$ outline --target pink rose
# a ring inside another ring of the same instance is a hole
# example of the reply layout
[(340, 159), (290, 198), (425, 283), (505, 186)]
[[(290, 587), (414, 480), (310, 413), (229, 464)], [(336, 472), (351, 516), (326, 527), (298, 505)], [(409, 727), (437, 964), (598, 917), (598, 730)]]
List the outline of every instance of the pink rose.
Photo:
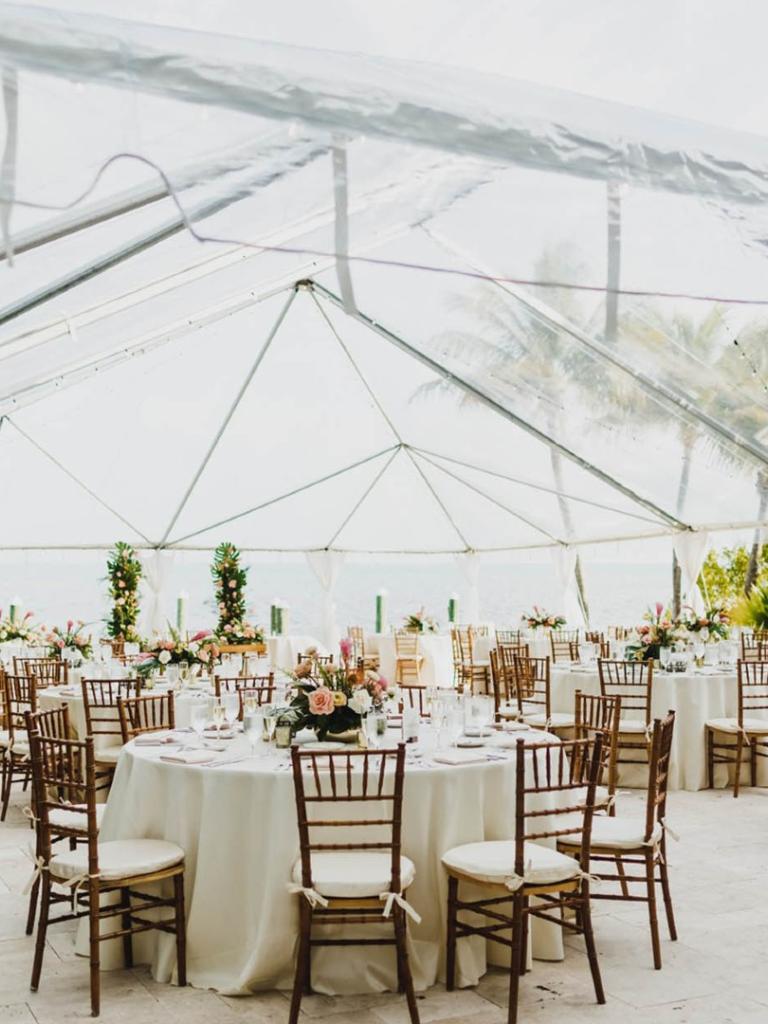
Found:
[(230, 589), (234, 589), (236, 586), (236, 582), (234, 579), (229, 581), (228, 585)]
[(316, 715), (328, 715), (332, 713), (334, 709), (334, 701), (333, 692), (327, 687), (322, 686), (309, 694), (309, 709), (311, 714)]
[(60, 640), (56, 642), (59, 649), (63, 649), (65, 645), (63, 640)]
[(67, 620), (67, 631), (71, 631), (73, 627), (74, 624), (73, 620), (69, 619), (71, 620)]

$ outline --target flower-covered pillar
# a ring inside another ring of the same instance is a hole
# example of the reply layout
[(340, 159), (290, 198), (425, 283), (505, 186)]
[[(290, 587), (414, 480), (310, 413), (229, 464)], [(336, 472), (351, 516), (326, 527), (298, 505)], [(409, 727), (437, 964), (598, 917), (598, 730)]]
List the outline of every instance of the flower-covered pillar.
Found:
[(567, 627), (571, 629), (578, 628), (585, 625), (584, 618), (578, 598), (576, 575), (577, 550), (573, 547), (566, 545), (560, 545), (552, 550), (552, 554), (557, 584), (556, 592), (559, 606), (551, 609), (552, 614), (562, 614), (565, 618)]
[(174, 561), (174, 553), (166, 550), (158, 549), (145, 553), (142, 560), (144, 568), (143, 577), (145, 593), (142, 633), (147, 635), (153, 632), (166, 633), (169, 618), (168, 611), (170, 599), (169, 588), (171, 573)]
[(466, 614), (461, 617), (469, 624), (476, 625), (480, 623), (480, 556), (475, 552), (469, 551), (456, 557), (467, 586), (467, 597), (464, 606)]
[(336, 619), (335, 588), (338, 577), (344, 562), (344, 554), (339, 551), (325, 550), (306, 552), (307, 560), (323, 590), (323, 595), (322, 642), (332, 651), (336, 649), (339, 641), (339, 629)]
[(686, 602), (697, 613), (704, 612), (704, 601), (697, 583), (709, 546), (709, 535), (705, 532), (686, 531), (677, 535), (674, 540), (673, 547), (682, 573), (682, 585), (681, 590)]

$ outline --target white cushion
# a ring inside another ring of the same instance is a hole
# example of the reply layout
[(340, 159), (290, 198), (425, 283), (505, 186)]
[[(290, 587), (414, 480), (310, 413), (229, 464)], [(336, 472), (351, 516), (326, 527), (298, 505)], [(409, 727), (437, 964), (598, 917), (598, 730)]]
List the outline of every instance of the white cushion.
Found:
[[(739, 729), (738, 720), (735, 718), (717, 718), (706, 721), (706, 724), (708, 728), (718, 731), (730, 733), (738, 733)], [(759, 719), (745, 718), (743, 723), (745, 731), (755, 733), (768, 734), (768, 719)]]
[(396, 661), (403, 661), (412, 662), (416, 661), (421, 662), (423, 659), (423, 655), (419, 654), (412, 655), (396, 655)]
[(637, 719), (620, 719), (619, 726), (619, 733), (646, 734), (648, 728), (644, 720)]
[[(25, 731), (14, 735), (13, 752), (20, 755), (25, 755), (29, 754), (29, 746), (27, 741)], [(0, 748), (7, 748), (9, 740), (9, 731), (4, 729), (0, 731)]]
[[(606, 815), (594, 815), (592, 822), (591, 849), (602, 847), (614, 849), (636, 849), (643, 846), (645, 838), (645, 818), (638, 818), (610, 817)], [(558, 841), (563, 845), (580, 846), (580, 837), (572, 837), (563, 837)], [(662, 835), (662, 825), (656, 823), (650, 842), (658, 842)]]
[(524, 716), (524, 721), (531, 726), (544, 727), (548, 725), (552, 728), (566, 728), (575, 726), (575, 719), (573, 714), (567, 713), (555, 713), (551, 714), (548, 720), (545, 713), (530, 714)]
[[(146, 839), (131, 839), (110, 841), (98, 844), (99, 875), (102, 880), (114, 880), (153, 873), (183, 863), (184, 851), (176, 844), (162, 840)], [(88, 846), (80, 845), (76, 850), (58, 853), (50, 862), (50, 871), (53, 876), (66, 878), (88, 873)]]
[[(61, 827), (80, 829), (85, 832), (88, 828), (87, 813), (84, 805), (79, 805), (71, 809), (59, 808), (51, 810), (49, 814), (49, 821), (52, 828)], [(96, 813), (97, 826), (100, 827), (104, 812), (107, 804), (96, 804)]]
[[(388, 891), (391, 883), (391, 854), (360, 851), (348, 851), (332, 852), (315, 852), (311, 856), (313, 888), (324, 897), (349, 898), (378, 897), (380, 893)], [(411, 860), (402, 855), (400, 863), (401, 887), (405, 891), (412, 883), (415, 876), (415, 866)], [(302, 878), (301, 862), (297, 861), (293, 868), (292, 876), (295, 883), (301, 884)]]
[[(451, 849), (441, 859), (445, 867), (482, 882), (501, 884), (515, 875), (515, 841), (487, 841), (468, 844)], [(548, 847), (527, 841), (524, 846), (525, 880), (526, 885), (548, 885), (567, 881), (579, 874), (580, 866), (573, 858)]]
[(95, 763), (101, 763), (116, 764), (123, 749), (122, 745), (110, 746), (96, 749), (94, 753)]
[(508, 719), (516, 719), (519, 713), (518, 705), (513, 705), (500, 705), (498, 712), (499, 716)]

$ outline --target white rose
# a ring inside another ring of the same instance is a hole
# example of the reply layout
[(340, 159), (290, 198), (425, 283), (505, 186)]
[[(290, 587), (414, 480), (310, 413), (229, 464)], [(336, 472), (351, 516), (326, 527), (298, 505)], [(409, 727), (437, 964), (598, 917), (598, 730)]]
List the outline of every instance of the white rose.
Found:
[(171, 658), (171, 653), (167, 650), (163, 649), (158, 655), (158, 660), (161, 664), (166, 665), (170, 662)]
[(189, 651), (194, 654), (197, 654), (200, 646), (199, 642), (191, 642), (189, 645)]
[(354, 712), (360, 715), (364, 715), (368, 713), (372, 706), (372, 700), (371, 696), (367, 690), (361, 688), (355, 691), (348, 704), (349, 708)]

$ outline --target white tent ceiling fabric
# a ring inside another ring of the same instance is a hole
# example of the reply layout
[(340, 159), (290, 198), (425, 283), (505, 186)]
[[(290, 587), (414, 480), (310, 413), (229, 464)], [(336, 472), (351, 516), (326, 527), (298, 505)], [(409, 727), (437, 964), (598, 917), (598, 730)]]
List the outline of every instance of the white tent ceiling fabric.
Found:
[[(0, 475), (14, 497), (0, 506), (0, 549), (106, 547), (119, 537), (149, 549), (213, 548), (224, 536), (248, 550), (461, 554), (551, 547), (564, 573), (575, 545), (755, 526), (768, 480), (768, 308), (764, 290), (768, 143), (765, 137), (620, 103), (521, 81), (483, 71), (468, 57), (452, 68), (429, 62), (428, 39), (408, 38), (408, 60), (360, 54), (358, 21), (340, 22), (338, 53), (308, 46), (306, 22), (297, 14), (295, 36), (274, 11), (254, 39), (246, 5), (224, 4), (225, 37), (214, 34), (203, 10), (169, 2), (137, 7), (132, 21), (79, 12), (75, 3), (0, 6), (0, 62), (4, 67), (5, 137), (0, 176), (0, 228), (5, 248), (0, 297)], [(451, 1), (445, 37), (478, 26)], [(296, 5), (315, 23), (314, 5)]]

